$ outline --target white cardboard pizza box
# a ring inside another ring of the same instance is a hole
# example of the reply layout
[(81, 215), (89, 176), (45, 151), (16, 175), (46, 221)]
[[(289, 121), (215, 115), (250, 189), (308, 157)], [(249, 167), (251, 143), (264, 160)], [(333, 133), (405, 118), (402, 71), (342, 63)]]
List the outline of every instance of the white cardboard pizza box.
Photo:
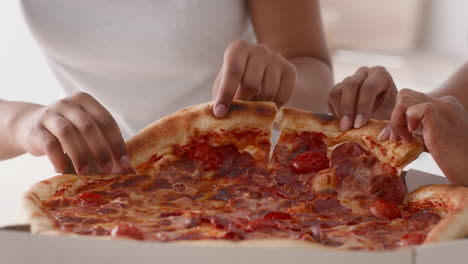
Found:
[(55, 263), (72, 264), (95, 263), (103, 264), (152, 263), (199, 263), (208, 264), (253, 263), (286, 264), (293, 263), (297, 264), (306, 263), (339, 263), (356, 264), (360, 263), (403, 264), (412, 264), (412, 249), (387, 252), (350, 252), (330, 250), (318, 250), (282, 248), (243, 248), (183, 246), (166, 245), (156, 243), (125, 240), (113, 241), (79, 238), (55, 237), (31, 235), (26, 233), (11, 231), (0, 231), (0, 263), (10, 264), (29, 263), (44, 263), (51, 264)]
[[(214, 263), (267, 263), (272, 264), (311, 263), (382, 264), (437, 264), (468, 263), (468, 239), (453, 241), (437, 244), (386, 252), (376, 252), (321, 250), (282, 248), (243, 248), (180, 246), (127, 240), (111, 241), (81, 238), (57, 237), (34, 235), (25, 232), (0, 230), (0, 264), (35, 263), (45, 263), (50, 264), (57, 263), (66, 264), (98, 263), (102, 264), (109, 263), (115, 264), (126, 263), (201, 263), (205, 264)], [(405, 177), (410, 191), (423, 184), (440, 183), (446, 183), (446, 179), (439, 176), (413, 170), (409, 170)]]

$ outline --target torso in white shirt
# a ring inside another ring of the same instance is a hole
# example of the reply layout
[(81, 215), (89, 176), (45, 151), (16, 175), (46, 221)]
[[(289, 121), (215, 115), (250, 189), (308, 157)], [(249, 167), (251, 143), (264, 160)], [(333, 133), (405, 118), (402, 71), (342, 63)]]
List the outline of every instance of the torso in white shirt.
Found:
[(115, 117), (125, 137), (129, 136), (158, 118), (186, 106), (210, 100), (213, 81), (221, 65), (224, 51), (231, 41), (249, 38), (249, 21), (245, 2), (240, 0), (63, 0), (22, 0), (24, 14), (33, 34), (38, 41), (63, 88), (67, 95), (80, 91), (88, 92), (104, 105)]

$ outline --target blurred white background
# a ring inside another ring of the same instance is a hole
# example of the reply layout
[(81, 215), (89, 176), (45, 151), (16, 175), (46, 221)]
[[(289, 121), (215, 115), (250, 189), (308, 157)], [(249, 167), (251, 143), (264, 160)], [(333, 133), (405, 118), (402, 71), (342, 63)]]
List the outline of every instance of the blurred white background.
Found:
[[(339, 81), (353, 73), (361, 66), (384, 65), (393, 75), (398, 88), (411, 88), (423, 91), (427, 91), (436, 87), (468, 57), (468, 0), (395, 0), (391, 1), (361, 0), (350, 1), (322, 0), (327, 35), (334, 60), (335, 80)], [(0, 1), (0, 98), (10, 100), (21, 100), (45, 104), (55, 101), (60, 97), (59, 87), (38, 47), (32, 38), (22, 18), (19, 1)], [(31, 184), (55, 174), (47, 159), (24, 155), (17, 158), (0, 162), (0, 226), (15, 223), (16, 209), (20, 196)], [(427, 153), (409, 166), (413, 168), (436, 174), (442, 174)]]

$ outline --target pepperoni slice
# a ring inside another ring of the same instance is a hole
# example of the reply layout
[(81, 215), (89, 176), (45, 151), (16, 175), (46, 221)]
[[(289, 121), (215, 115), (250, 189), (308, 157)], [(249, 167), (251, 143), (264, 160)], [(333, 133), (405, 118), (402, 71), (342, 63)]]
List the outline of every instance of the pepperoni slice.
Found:
[(387, 202), (383, 200), (379, 200), (370, 205), (369, 211), (375, 216), (380, 218), (392, 220), (396, 218), (400, 218), (401, 216), (401, 212), (399, 208), (394, 204)]
[(353, 170), (353, 164), (354, 164), (352, 160), (346, 160), (339, 163), (339, 164), (335, 166), (335, 172), (338, 178), (339, 183), (341, 183), (346, 177), (350, 176)]
[(370, 193), (376, 195), (382, 199), (388, 202), (396, 204), (401, 204), (406, 196), (406, 189), (404, 184), (400, 177), (392, 174), (384, 174), (382, 175), (375, 176), (371, 179), (370, 186)]
[(285, 220), (292, 219), (292, 216), (290, 214), (281, 212), (269, 212), (263, 216), (263, 219), (278, 220)]
[(321, 213), (329, 209), (340, 207), (341, 205), (340, 201), (332, 198), (331, 199), (319, 200), (315, 200), (312, 205), (312, 210), (315, 212), (320, 214)]
[(362, 155), (365, 151), (358, 143), (352, 142), (347, 142), (340, 145), (333, 150), (331, 158), (331, 162), (333, 165), (337, 165), (344, 161), (349, 160), (353, 160)]
[(329, 159), (325, 156), (316, 152), (309, 151), (300, 154), (293, 159), (289, 165), (292, 170), (297, 173), (304, 173), (317, 172), (327, 168), (329, 168)]
[(228, 190), (224, 189), (219, 189), (214, 196), (211, 197), (211, 199), (220, 201), (224, 201), (228, 202), (232, 199), (232, 195)]
[(215, 148), (216, 150), (220, 155), (222, 161), (222, 165), (225, 167), (229, 167), (233, 165), (234, 160), (238, 157), (239, 153), (238, 149), (232, 144), (231, 144)]
[(233, 167), (238, 168), (250, 168), (255, 166), (256, 164), (255, 160), (251, 154), (247, 152), (243, 152), (243, 153), (238, 155), (235, 159), (233, 165)]
[(114, 227), (111, 231), (111, 235), (114, 236), (123, 236), (139, 240), (144, 240), (144, 235), (142, 231), (137, 227), (131, 224), (122, 224)]
[(438, 215), (428, 210), (422, 210), (409, 218), (411, 222), (415, 227), (420, 228), (424, 228), (429, 226), (432, 224), (436, 224), (440, 221), (441, 217)]
[(106, 200), (104, 196), (99, 194), (89, 193), (82, 193), (80, 194), (79, 194), (77, 199), (76, 202), (77, 205), (86, 206), (98, 206), (102, 205), (106, 203)]
[(246, 228), (246, 231), (249, 232), (253, 232), (261, 230), (262, 231), (266, 231), (278, 229), (278, 225), (277, 224), (274, 220), (268, 219), (256, 219), (254, 220), (249, 222)]
[(197, 146), (195, 150), (192, 154), (192, 158), (197, 161), (201, 163), (203, 168), (206, 170), (211, 170), (216, 169), (222, 166), (223, 162), (220, 156), (221, 156), (216, 150), (216, 149), (210, 146), (205, 144), (200, 144), (202, 145)]
[(321, 139), (325, 137), (323, 134), (314, 132), (302, 132), (298, 135), (297, 135), (294, 141), (293, 146), (293, 150), (296, 154), (299, 153), (307, 151), (315, 152), (323, 155), (326, 156), (327, 152), (327, 147), (325, 143)]
[(422, 244), (426, 238), (426, 235), (422, 233), (407, 233), (397, 242), (397, 246), (401, 246), (416, 245)]

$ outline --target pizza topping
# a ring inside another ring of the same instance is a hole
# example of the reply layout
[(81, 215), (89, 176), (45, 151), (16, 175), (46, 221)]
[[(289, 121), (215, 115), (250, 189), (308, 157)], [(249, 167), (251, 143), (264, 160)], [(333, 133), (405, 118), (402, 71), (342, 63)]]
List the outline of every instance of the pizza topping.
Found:
[(144, 239), (144, 235), (142, 231), (139, 228), (134, 225), (130, 224), (122, 224), (115, 226), (110, 232), (112, 236), (123, 236), (128, 237), (139, 240), (143, 240)]
[(230, 192), (228, 190), (224, 189), (219, 189), (216, 193), (211, 199), (216, 200), (229, 202), (232, 198), (232, 196)]
[(102, 195), (91, 193), (82, 193), (78, 195), (76, 202), (77, 205), (84, 206), (98, 206), (102, 205), (106, 203), (106, 200), (104, 196)]
[(263, 219), (276, 220), (285, 220), (292, 219), (291, 215), (286, 213), (280, 212), (269, 212), (263, 216)]
[(426, 227), (433, 224), (437, 224), (440, 220), (440, 216), (428, 210), (423, 210), (409, 217), (409, 218), (412, 224), (416, 226), (417, 227)]
[[(346, 239), (355, 239), (357, 235), (365, 237), (354, 247), (361, 249), (385, 249), (397, 243), (404, 245), (422, 243), (421, 237), (429, 226), (439, 221), (439, 216), (427, 210), (416, 209), (414, 213), (406, 207), (399, 208), (406, 194), (405, 186), (397, 176), (397, 169), (380, 161), (357, 142), (339, 143), (321, 133), (305, 131), (297, 134), (282, 133), (268, 164), (269, 135), (261, 130), (246, 130), (226, 131), (221, 129), (204, 135), (197, 134), (187, 145), (174, 146), (173, 152), (164, 157), (155, 155), (136, 169), (144, 169), (147, 175), (123, 175), (110, 179), (88, 182), (69, 198), (60, 197), (69, 186), (56, 195), (62, 199), (43, 201), (57, 225), (64, 230), (81, 234), (122, 236), (138, 239), (165, 241), (209, 239), (224, 239), (235, 240), (281, 238), (304, 239), (335, 247), (346, 246)], [(405, 223), (404, 232), (395, 228), (401, 223)], [(364, 245), (369, 241), (376, 245)], [(326, 152), (333, 148), (331, 155)], [(68, 205), (67, 198), (73, 203)]]
[(396, 218), (400, 218), (401, 216), (401, 212), (399, 208), (396, 205), (383, 200), (379, 200), (370, 205), (369, 211), (375, 216), (381, 218), (392, 220)]
[(247, 232), (264, 231), (270, 231), (276, 229), (280, 228), (279, 227), (277, 224), (277, 222), (271, 219), (256, 219), (248, 223), (246, 230)]
[(353, 160), (365, 153), (364, 149), (357, 143), (353, 142), (345, 142), (337, 147), (333, 150), (331, 158), (331, 162), (333, 165), (337, 165), (344, 161), (349, 160)]
[(205, 144), (199, 144), (201, 145), (197, 146), (192, 154), (192, 158), (197, 161), (201, 163), (202, 167), (206, 170), (213, 170), (218, 168), (221, 167), (223, 162), (220, 156), (221, 156), (216, 150), (216, 149)]
[(370, 193), (377, 196), (386, 201), (391, 203), (398, 204), (402, 203), (406, 195), (406, 188), (402, 180), (398, 176), (391, 174), (383, 174), (385, 175), (380, 175), (372, 177), (370, 185)]
[(423, 233), (407, 233), (397, 242), (397, 246), (401, 246), (416, 245), (422, 244), (426, 238), (426, 235)]
[(255, 160), (251, 154), (247, 152), (243, 152), (243, 153), (236, 157), (235, 161), (234, 159), (233, 167), (238, 168), (247, 168), (254, 167), (256, 163)]
[(293, 152), (297, 154), (308, 151), (317, 153), (326, 156), (327, 152), (327, 147), (326, 145), (321, 139), (324, 135), (320, 133), (306, 132), (304, 131), (299, 134), (295, 139), (293, 145)]
[(345, 160), (336, 165), (335, 166), (335, 172), (338, 178), (340, 183), (347, 177), (352, 174), (353, 166), (354, 162), (351, 160)]
[(327, 210), (331, 209), (335, 209), (341, 206), (341, 202), (335, 199), (331, 198), (330, 199), (320, 200), (315, 200), (312, 205), (312, 210), (315, 212), (320, 214), (321, 213)]
[(292, 170), (297, 173), (307, 173), (316, 172), (320, 171), (329, 167), (329, 161), (327, 157), (321, 154), (314, 152), (308, 151), (310, 152), (305, 152), (300, 154), (293, 159), (289, 165)]

